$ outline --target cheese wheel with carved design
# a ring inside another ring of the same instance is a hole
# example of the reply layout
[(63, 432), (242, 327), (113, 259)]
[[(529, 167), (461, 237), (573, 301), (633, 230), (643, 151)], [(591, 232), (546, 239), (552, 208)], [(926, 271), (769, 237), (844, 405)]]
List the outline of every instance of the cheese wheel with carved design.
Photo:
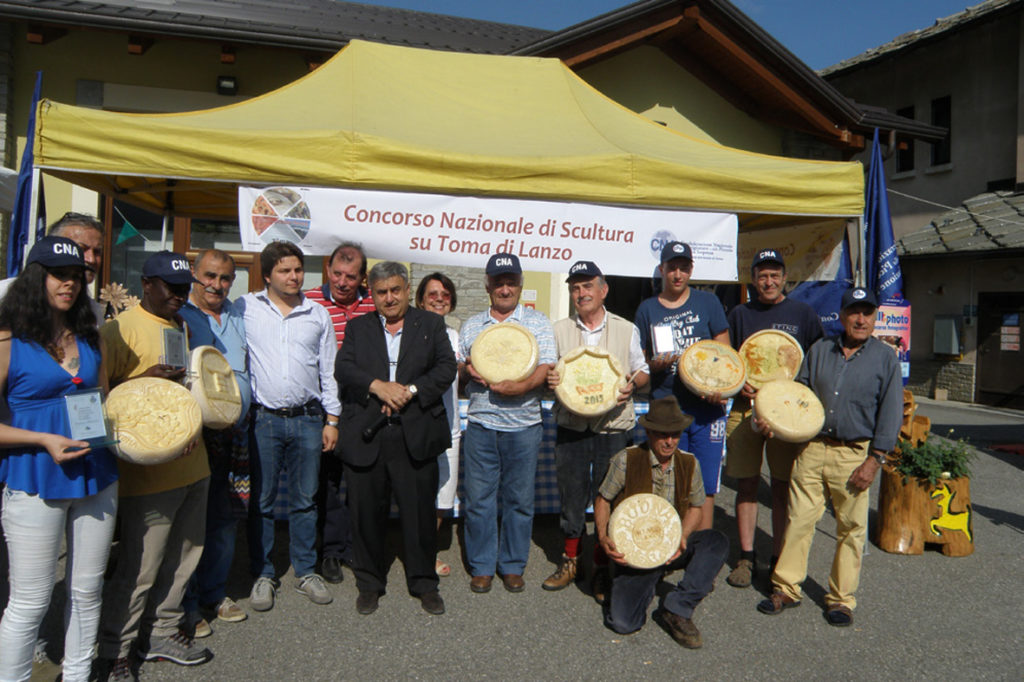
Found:
[[(752, 406), (752, 415), (768, 424), (775, 437), (783, 441), (795, 443), (807, 442), (819, 434), (825, 421), (824, 406), (810, 388), (798, 382), (790, 380), (776, 380), (765, 383), (758, 391), (754, 398)], [(752, 418), (751, 423), (755, 429)]]
[(746, 380), (746, 371), (738, 353), (728, 345), (712, 340), (702, 340), (691, 345), (683, 352), (678, 361), (678, 373), (684, 385), (691, 391), (697, 395), (706, 397), (718, 392), (723, 398), (733, 396), (741, 390)]
[(196, 347), (190, 355), (190, 392), (200, 406), (204, 426), (214, 429), (223, 429), (234, 425), (241, 415), (242, 400), (234, 372), (224, 355), (214, 347), (209, 345)]
[(767, 329), (751, 335), (741, 345), (739, 352), (747, 371), (747, 381), (756, 389), (773, 380), (795, 378), (803, 360), (804, 352), (798, 341), (791, 335), (781, 330)]
[(164, 463), (180, 455), (188, 444), (199, 436), (203, 423), (200, 407), (189, 391), (182, 385), (167, 379), (152, 377), (140, 377), (125, 382), (112, 389), (106, 401), (106, 411), (111, 423), (114, 438), (118, 440), (117, 453), (122, 459), (136, 464), (149, 465)]
[(634, 568), (647, 569), (663, 565), (679, 549), (682, 536), (682, 525), (678, 514), (673, 505), (658, 495), (643, 493), (629, 496), (616, 506), (609, 519), (609, 534), (617, 550), (624, 555), (625, 561)]
[(524, 326), (511, 322), (504, 322), (487, 326), (474, 340), (470, 353), (471, 363), (478, 374), (490, 384), (506, 381), (522, 381), (531, 375), (536, 368), (539, 357), (539, 347), (533, 334)]
[(556, 367), (560, 381), (554, 392), (559, 401), (565, 408), (578, 415), (585, 417), (593, 417), (602, 415), (615, 408), (619, 391), (625, 382), (625, 376), (620, 362), (607, 350), (597, 347), (580, 346), (565, 354), (559, 361)]

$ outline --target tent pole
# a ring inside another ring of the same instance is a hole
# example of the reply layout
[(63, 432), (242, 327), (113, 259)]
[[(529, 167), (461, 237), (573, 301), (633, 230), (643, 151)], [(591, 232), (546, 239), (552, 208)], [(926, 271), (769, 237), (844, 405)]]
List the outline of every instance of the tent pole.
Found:
[(169, 212), (165, 212), (162, 222), (161, 231), (161, 250), (167, 250), (166, 240), (167, 238), (167, 231), (169, 220)]
[(862, 215), (856, 218), (857, 223), (858, 245), (858, 252), (855, 284), (858, 286), (865, 286), (865, 265), (866, 241), (865, 223)]
[(32, 246), (38, 238), (38, 205), (39, 185), (41, 176), (41, 172), (37, 167), (33, 167), (32, 174), (28, 220), (28, 245), (22, 257), (27, 258), (28, 253)]

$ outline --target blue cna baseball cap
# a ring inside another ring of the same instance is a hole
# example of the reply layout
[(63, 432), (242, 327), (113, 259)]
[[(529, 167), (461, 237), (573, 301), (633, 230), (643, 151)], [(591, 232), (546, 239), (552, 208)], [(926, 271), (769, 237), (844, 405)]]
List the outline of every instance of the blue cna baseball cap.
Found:
[(38, 263), (49, 268), (75, 266), (90, 270), (95, 269), (85, 263), (80, 248), (77, 243), (65, 237), (55, 236), (45, 236), (35, 243), (29, 253), (26, 263)]
[(590, 278), (603, 276), (602, 272), (594, 262), (581, 260), (576, 262), (569, 268), (569, 274), (566, 280), (567, 283), (574, 277), (581, 277)]
[(174, 252), (164, 250), (153, 254), (145, 261), (142, 271), (142, 276), (147, 278), (154, 277), (160, 278), (169, 284), (191, 284), (198, 281), (193, 276), (188, 260), (184, 255)]
[(684, 258), (693, 261), (692, 251), (689, 245), (685, 243), (677, 241), (670, 241), (664, 245), (661, 251), (660, 261), (662, 264), (670, 260), (677, 258)]
[(751, 265), (751, 271), (761, 265), (768, 263), (772, 263), (777, 264), (785, 268), (785, 263), (780, 253), (774, 249), (761, 249), (755, 253)]
[(862, 287), (853, 287), (844, 292), (841, 301), (841, 309), (844, 310), (855, 305), (862, 304), (868, 305), (873, 308), (878, 308), (878, 303), (877, 298), (874, 292), (869, 289)]
[(503, 274), (522, 274), (522, 268), (518, 257), (513, 254), (507, 253), (498, 253), (491, 256), (487, 263), (485, 271), (487, 276), (495, 276)]

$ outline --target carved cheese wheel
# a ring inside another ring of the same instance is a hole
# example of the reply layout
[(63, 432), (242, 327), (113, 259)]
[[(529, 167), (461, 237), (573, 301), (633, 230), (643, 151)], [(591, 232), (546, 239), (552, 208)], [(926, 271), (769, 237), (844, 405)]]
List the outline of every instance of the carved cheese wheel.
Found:
[(221, 352), (212, 346), (198, 346), (192, 351), (190, 359), (190, 392), (199, 404), (204, 425), (213, 429), (222, 429), (235, 425), (241, 414), (242, 400), (234, 372), (227, 360)]
[(770, 381), (781, 379), (794, 379), (799, 371), (804, 355), (803, 349), (795, 338), (784, 331), (768, 329), (756, 333), (748, 337), (741, 346), (739, 352), (747, 371), (747, 382), (757, 389)]
[(825, 419), (824, 409), (820, 401), (810, 388), (798, 382), (790, 380), (775, 380), (764, 384), (758, 391), (753, 402), (753, 415), (768, 424), (776, 438), (787, 442), (800, 443), (808, 441), (820, 433)]
[(106, 410), (113, 429), (114, 438), (119, 440), (117, 450), (120, 457), (130, 462), (145, 465), (159, 464), (177, 457), (189, 443), (198, 437), (202, 427), (202, 414), (198, 403), (184, 386), (166, 379), (151, 377), (139, 377), (125, 382), (112, 389), (106, 401)]
[(563, 356), (555, 367), (561, 380), (554, 392), (559, 401), (565, 408), (578, 415), (588, 417), (603, 415), (615, 407), (619, 391), (625, 382), (625, 376), (620, 362), (605, 349), (594, 347), (580, 346)]
[(682, 535), (682, 525), (676, 509), (662, 497), (652, 494), (642, 493), (629, 496), (616, 506), (609, 519), (609, 534), (617, 550), (624, 555), (625, 561), (634, 568), (648, 569), (663, 565), (679, 548)]
[(473, 368), (489, 383), (498, 383), (504, 381), (520, 381), (530, 376), (536, 368), (539, 356), (538, 344), (532, 333), (522, 325), (508, 322), (488, 326), (477, 336), (472, 345), (470, 355)]
[(682, 354), (678, 362), (678, 373), (684, 385), (695, 394), (706, 397), (717, 392), (723, 397), (733, 396), (741, 390), (745, 382), (746, 372), (738, 353), (728, 345), (711, 340), (702, 340), (688, 347)]

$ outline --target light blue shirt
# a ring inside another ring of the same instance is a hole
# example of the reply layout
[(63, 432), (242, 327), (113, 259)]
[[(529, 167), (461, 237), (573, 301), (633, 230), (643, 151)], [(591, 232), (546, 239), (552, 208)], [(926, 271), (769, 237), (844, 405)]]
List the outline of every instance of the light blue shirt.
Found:
[(233, 305), (229, 300), (224, 300), (219, 323), (215, 317), (206, 313), (188, 300), (179, 312), (188, 325), (193, 328), (207, 323), (215, 338), (213, 345), (224, 355), (235, 374), (242, 400), (242, 415), (240, 422), (245, 418), (251, 403), (251, 392), (247, 346), (244, 320), (237, 306)]
[(234, 303), (242, 314), (249, 353), (253, 401), (272, 409), (295, 408), (317, 399), (327, 414), (338, 416), (341, 409), (337, 384), (333, 375), (337, 350), (337, 340), (327, 308), (302, 296), (299, 304), (285, 317), (264, 291), (245, 294)]
[(404, 327), (400, 328), (392, 335), (387, 329), (387, 322), (385, 317), (378, 314), (380, 320), (384, 330), (385, 337), (389, 362), (389, 381), (393, 382), (396, 381), (396, 377), (402, 334)]
[[(542, 422), (540, 395), (544, 385), (524, 395), (511, 397), (495, 394), (477, 382), (469, 381), (466, 391), (469, 402), (467, 420), (498, 431), (516, 431)], [(519, 304), (505, 321), (515, 322), (527, 328), (537, 340), (539, 352), (538, 364), (555, 364), (557, 360), (557, 349), (552, 324), (544, 314)], [(492, 317), (489, 309), (471, 317), (463, 323), (460, 333), (461, 357), (470, 357), (470, 351), (477, 336), (488, 326), (502, 323)]]

